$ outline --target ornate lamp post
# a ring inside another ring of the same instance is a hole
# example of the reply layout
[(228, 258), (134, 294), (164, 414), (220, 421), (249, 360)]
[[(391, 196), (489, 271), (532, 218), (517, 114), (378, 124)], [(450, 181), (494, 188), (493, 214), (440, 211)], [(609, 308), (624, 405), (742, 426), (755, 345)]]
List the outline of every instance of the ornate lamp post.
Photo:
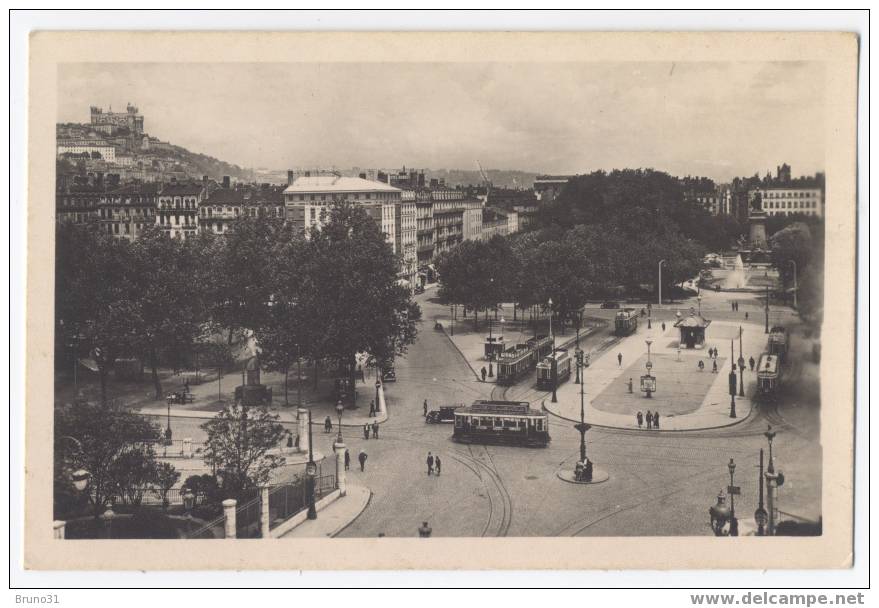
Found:
[(306, 487), (308, 504), (307, 519), (313, 520), (317, 519), (317, 513), (315, 505), (315, 479), (317, 471), (317, 466), (313, 459), (312, 422), (311, 410), (309, 408), (308, 413), (309, 460), (306, 466)]
[(172, 395), (168, 394), (166, 398), (167, 404), (167, 424), (165, 434), (165, 444), (169, 446), (172, 444), (172, 440), (171, 419), (170, 415), (171, 405), (173, 399)]
[(730, 499), (730, 523), (729, 536), (738, 536), (738, 522), (735, 515), (734, 496), (740, 492), (740, 488), (734, 485), (734, 474), (736, 466), (732, 457), (727, 465), (728, 467), (730, 478), (730, 484), (728, 487), (728, 491)]
[(699, 295), (697, 295), (698, 310), (700, 317), (701, 315), (701, 305), (702, 297), (700, 293)]
[(656, 386), (655, 379), (651, 374), (651, 370), (653, 365), (651, 360), (650, 349), (652, 344), (652, 340), (648, 339), (645, 342), (647, 346), (647, 361), (645, 365), (647, 373), (641, 377), (641, 389), (645, 394), (645, 398), (652, 398), (652, 394), (655, 390)]
[(768, 526), (767, 531), (770, 536), (775, 535), (775, 530), (777, 514), (777, 488), (783, 485), (784, 481), (784, 474), (780, 471), (776, 472), (774, 464), (773, 449), (773, 440), (777, 433), (771, 430), (771, 424), (763, 435), (767, 438), (769, 445), (769, 461), (765, 475), (767, 487), (767, 499), (768, 515), (767, 522)]
[(760, 449), (759, 470), (759, 484), (758, 507), (754, 512), (755, 521), (758, 527), (757, 534), (759, 536), (765, 536), (766, 525), (768, 520), (768, 514), (764, 506), (764, 495), (763, 462), (764, 452), (762, 448)]
[(730, 411), (729, 418), (737, 418), (736, 411), (735, 399), (736, 393), (736, 382), (735, 363), (733, 359), (734, 355), (734, 340), (731, 340), (731, 370), (729, 374), (729, 393), (731, 398), (730, 407)]
[(717, 502), (709, 508), (710, 524), (715, 536), (726, 536), (730, 533), (724, 528), (730, 519), (730, 510), (725, 503), (725, 497), (722, 488), (717, 496)]
[(651, 321), (652, 313), (652, 308), (649, 302), (648, 303), (647, 307), (648, 319), (648, 324), (647, 329), (652, 329)]
[(765, 317), (765, 322), (764, 333), (767, 334), (769, 333), (769, 300), (770, 294), (769, 290), (769, 286), (767, 283), (766, 287), (765, 306), (764, 305)]
[[(576, 430), (580, 433), (580, 465), (583, 467), (579, 470), (585, 470), (586, 464), (586, 449), (585, 434), (592, 427), (585, 423), (585, 406), (584, 397), (585, 375), (582, 375), (583, 381), (580, 385), (580, 422), (574, 425)], [(577, 359), (577, 365), (578, 369), (584, 366), (585, 353), (579, 350), (576, 355)]]
[(375, 404), (377, 411), (379, 407), (379, 390), (381, 386), (381, 380), (377, 377), (375, 384)]
[(553, 334), (552, 325), (553, 312), (552, 307), (553, 303), (551, 297), (548, 301), (549, 311), (549, 334), (550, 338), (554, 338)]

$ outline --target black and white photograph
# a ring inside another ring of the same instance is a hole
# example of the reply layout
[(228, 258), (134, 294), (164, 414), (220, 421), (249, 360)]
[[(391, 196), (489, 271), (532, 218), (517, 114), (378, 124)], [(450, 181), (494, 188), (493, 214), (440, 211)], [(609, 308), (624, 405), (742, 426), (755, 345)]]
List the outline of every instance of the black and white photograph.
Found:
[[(52, 468), (38, 479), (48, 503), (26, 524), (65, 555), (131, 546), (197, 548), (210, 568), (211, 546), (283, 555), (319, 538), (328, 553), (352, 540), (409, 541), (413, 551), (500, 539), (588, 543), (661, 539), (721, 555), (730, 547), (750, 547), (731, 567), (778, 566), (772, 552), (791, 536), (811, 539), (792, 565), (851, 552), (854, 283), (854, 171), (841, 141), (854, 145), (854, 107), (838, 110), (839, 95), (855, 96), (857, 40), (842, 33), (754, 39), (749, 54), (669, 52), (667, 42), (644, 34), (629, 56), (610, 51), (560, 57), (560, 48), (523, 60), (476, 53), (466, 60), (438, 53), (394, 58), (394, 45), (417, 47), (415, 38), (353, 39), (342, 59), (327, 51), (345, 35), (325, 33), (313, 56), (217, 58), (163, 54), (176, 40), (198, 48), (200, 40), (180, 32), (165, 39), (133, 36), (131, 52), (109, 58), (88, 49), (56, 63), (38, 135), (51, 136), (51, 157), (43, 150), (43, 209), (42, 242), (29, 242), (47, 262), (39, 298), (40, 364), (41, 423), (40, 454)], [(433, 34), (431, 46), (517, 46), (514, 33), (500, 39)], [(632, 560), (662, 568), (649, 551), (627, 544)], [(389, 567), (388, 556), (359, 562), (363, 569)], [(719, 50), (743, 43), (730, 35), (713, 40)], [(522, 45), (540, 47), (544, 38), (521, 38)], [(220, 32), (204, 46), (224, 45)]]

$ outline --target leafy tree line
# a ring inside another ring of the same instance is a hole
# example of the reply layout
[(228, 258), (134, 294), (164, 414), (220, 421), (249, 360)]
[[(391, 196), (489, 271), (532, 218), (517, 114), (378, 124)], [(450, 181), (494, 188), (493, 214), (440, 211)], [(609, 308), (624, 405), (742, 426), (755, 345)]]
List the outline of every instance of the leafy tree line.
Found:
[(107, 378), (116, 358), (139, 357), (150, 368), (156, 400), (163, 397), (158, 369), (162, 363), (180, 365), (197, 351), (207, 358), (202, 365), (229, 361), (228, 347), (236, 337), (255, 337), (265, 367), (286, 372), (299, 356), (354, 374), (354, 355), (365, 352), (379, 363), (388, 362), (414, 342), (420, 312), (406, 288), (397, 285), (398, 260), (375, 222), (360, 209), (348, 204), (338, 204), (329, 211), (323, 229), (313, 228), (306, 238), (280, 219), (241, 217), (223, 237), (204, 232), (184, 240), (171, 238), (156, 227), (149, 227), (134, 241), (115, 239), (95, 225), (60, 225), (56, 241), (56, 359), (68, 358), (72, 346), (79, 357), (92, 357), (98, 366), (103, 403), (107, 401)]
[(823, 321), (824, 295), (824, 264), (825, 242), (823, 221), (816, 218), (792, 218), (786, 226), (774, 232), (769, 239), (773, 257), (773, 262), (778, 269), (783, 287), (787, 289), (794, 289), (794, 273), (796, 273), (797, 303), (799, 314), (803, 320), (817, 327)]
[(628, 171), (598, 172), (571, 179), (557, 200), (540, 208), (537, 230), (505, 238), (498, 237), (486, 242), (466, 242), (441, 256), (437, 263), (440, 280), (440, 297), (477, 311), (493, 309), (500, 302), (514, 302), (520, 308), (536, 305), (545, 306), (551, 298), (553, 315), (566, 320), (589, 300), (617, 298), (626, 295), (652, 297), (657, 293), (658, 263), (663, 260), (663, 293), (671, 294), (674, 285), (698, 275), (707, 247), (717, 248), (738, 236), (739, 228), (733, 219), (713, 217), (702, 208), (685, 201), (679, 181), (663, 172)]

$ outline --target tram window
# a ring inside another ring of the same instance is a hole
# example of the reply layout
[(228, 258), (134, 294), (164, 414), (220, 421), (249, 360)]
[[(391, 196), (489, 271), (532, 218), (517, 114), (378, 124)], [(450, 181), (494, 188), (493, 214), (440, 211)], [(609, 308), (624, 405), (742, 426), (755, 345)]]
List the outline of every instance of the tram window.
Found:
[(458, 428), (462, 428), (463, 424), (462, 425), (463, 417), (457, 416), (455, 418), (455, 427)]
[(518, 421), (514, 419), (505, 419), (503, 422), (504, 427), (507, 428), (517, 428), (518, 426)]
[(496, 418), (494, 420), (494, 426), (498, 428), (503, 427), (503, 420), (504, 419)]
[(536, 430), (538, 431), (542, 431), (543, 429), (543, 420), (541, 419), (536, 421)]

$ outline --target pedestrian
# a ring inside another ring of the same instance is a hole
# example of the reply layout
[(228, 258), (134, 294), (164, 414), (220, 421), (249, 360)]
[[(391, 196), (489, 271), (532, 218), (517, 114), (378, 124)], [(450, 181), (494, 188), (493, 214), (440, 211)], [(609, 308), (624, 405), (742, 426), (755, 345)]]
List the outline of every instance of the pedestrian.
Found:
[(731, 311), (735, 311), (735, 302), (731, 302)]
[(628, 381), (628, 391), (630, 394), (633, 393), (633, 379), (630, 377)]
[(636, 418), (639, 429), (642, 428), (643, 423), (644, 421), (643, 417), (643, 413), (639, 410), (636, 415)]
[(481, 369), (481, 373), (482, 381), (485, 382), (487, 372), (485, 367), (483, 366)]
[(367, 455), (363, 449), (361, 449), (359, 453), (358, 458), (360, 465), (361, 471), (362, 473), (365, 469), (365, 463), (367, 459)]
[(653, 419), (653, 425), (655, 429), (659, 429), (660, 428), (659, 419), (659, 414), (658, 412), (654, 412)]
[(378, 439), (378, 435), (379, 425), (377, 421), (372, 422), (372, 429), (373, 437), (374, 439)]
[(749, 314), (747, 310), (745, 313), (745, 320), (748, 320), (749, 316)]
[(330, 433), (332, 429), (332, 422), (330, 416), (327, 416), (324, 421), (325, 433)]
[(750, 358), (749, 356), (749, 362), (750, 370), (753, 372), (755, 365), (755, 361), (752, 355)]
[(440, 477), (441, 471), (441, 460), (438, 454), (435, 458), (435, 465), (436, 475)]
[(712, 363), (712, 372), (714, 373), (718, 373), (718, 369), (716, 360), (715, 359)]
[(427, 472), (428, 476), (432, 475), (433, 471), (434, 463), (434, 458), (431, 452), (429, 450), (427, 457)]
[(371, 400), (369, 412), (369, 417), (371, 417), (375, 416), (375, 401)]
[(662, 330), (664, 333), (666, 329), (666, 325), (665, 322), (662, 322), (661, 325)]
[(700, 372), (704, 370), (704, 364), (702, 360), (700, 359), (698, 363), (698, 367)]
[(621, 366), (622, 358), (623, 358), (622, 353), (618, 353), (618, 357), (617, 355), (618, 361), (618, 366), (622, 367)]
[(369, 424), (365, 423), (363, 429), (364, 437), (367, 441), (369, 438), (370, 431)]
[(646, 414), (647, 429), (651, 429), (652, 427), (653, 419), (653, 415), (652, 413), (649, 409)]
[(426, 419), (428, 412), (428, 404), (426, 398), (423, 403), (423, 414)]
[(344, 467), (346, 471), (349, 470), (350, 466), (350, 451), (346, 448), (344, 455)]

